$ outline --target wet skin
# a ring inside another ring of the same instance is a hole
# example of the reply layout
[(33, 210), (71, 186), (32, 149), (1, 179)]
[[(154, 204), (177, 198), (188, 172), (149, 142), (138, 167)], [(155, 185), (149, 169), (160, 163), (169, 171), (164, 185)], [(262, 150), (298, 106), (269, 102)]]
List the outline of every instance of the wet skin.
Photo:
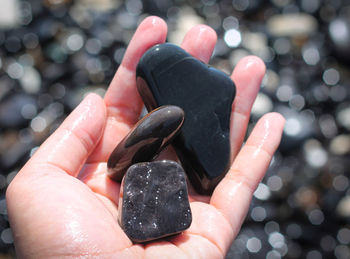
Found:
[[(108, 179), (106, 162), (115, 145), (124, 137), (137, 121), (143, 105), (136, 88), (136, 66), (143, 53), (152, 46), (165, 41), (167, 28), (163, 20), (156, 17), (148, 17), (140, 24), (127, 49), (123, 60), (103, 99), (93, 94), (86, 97), (61, 125), (41, 146), (13, 180), (7, 190), (7, 202), (9, 218), (14, 236), (16, 250), (18, 258), (50, 258), (75, 257), (79, 256), (105, 258), (200, 258), (223, 258), (239, 230), (247, 212), (253, 193), (262, 178), (279, 143), (284, 123), (284, 119), (279, 114), (273, 113), (267, 114), (258, 121), (243, 147), (241, 147), (249, 119), (250, 110), (259, 88), (265, 69), (263, 62), (257, 57), (245, 57), (236, 66), (231, 76), (237, 87), (237, 94), (232, 107), (230, 123), (231, 165), (228, 172), (215, 189), (211, 196), (201, 196), (191, 190), (189, 196), (192, 213), (192, 226), (182, 234), (166, 239), (141, 245), (132, 243), (117, 223), (118, 211), (119, 184)], [(187, 33), (181, 46), (192, 55), (204, 62), (208, 62), (216, 42), (215, 31), (204, 25), (198, 25)], [(174, 154), (169, 150), (162, 156), (175, 159)]]

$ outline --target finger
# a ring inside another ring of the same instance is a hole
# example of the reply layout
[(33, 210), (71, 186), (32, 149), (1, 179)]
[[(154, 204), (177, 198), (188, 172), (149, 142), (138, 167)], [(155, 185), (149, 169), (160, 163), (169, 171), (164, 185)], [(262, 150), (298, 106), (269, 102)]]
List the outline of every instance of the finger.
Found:
[(261, 82), (266, 70), (265, 66), (263, 62), (260, 58), (253, 56), (249, 56), (242, 59), (237, 65), (232, 74), (231, 78), (235, 82), (236, 86), (236, 96), (232, 107), (230, 133), (230, 138), (232, 150), (232, 159), (236, 156), (240, 149), (244, 139), (250, 115), (250, 111), (260, 88)]
[(152, 46), (164, 42), (166, 38), (167, 27), (164, 21), (157, 17), (152, 16), (147, 18), (140, 24), (130, 42), (123, 59), (107, 91), (104, 99), (108, 110), (108, 117), (112, 116), (118, 120), (123, 121), (131, 125), (136, 122), (140, 114), (142, 106), (142, 102), (136, 87), (136, 68), (139, 61), (143, 54)]
[(214, 207), (204, 203), (200, 202), (191, 202), (192, 222), (190, 227), (184, 233), (186, 234), (200, 236), (206, 239), (215, 246), (216, 253), (221, 254), (223, 258), (232, 241), (233, 235), (233, 231), (229, 223), (225, 218), (220, 211), (219, 211)]
[(187, 51), (190, 54), (205, 63), (208, 63), (209, 61), (215, 46), (217, 38), (216, 32), (208, 26), (204, 25), (197, 25), (187, 32), (181, 45), (181, 47)]
[(224, 215), (231, 225), (235, 236), (239, 230), (247, 212), (253, 194), (258, 184), (264, 175), (269, 165), (273, 155), (279, 145), (285, 120), (279, 113), (271, 113), (262, 117), (258, 122), (244, 146), (237, 156), (229, 171), (213, 192), (210, 204), (217, 208)]
[(26, 167), (36, 164), (48, 164), (56, 166), (72, 176), (76, 176), (88, 156), (96, 145), (102, 134), (104, 127), (106, 116), (105, 107), (102, 99), (97, 94), (89, 94), (66, 119), (62, 124), (41, 146), (36, 152), (29, 162)]
[(104, 100), (107, 107), (107, 121), (103, 137), (93, 153), (88, 160), (89, 163), (98, 162), (106, 162), (110, 154), (115, 147), (126, 134), (134, 123), (138, 120), (143, 104), (136, 87), (136, 67), (142, 55), (151, 47), (156, 44), (162, 43), (166, 40), (167, 27), (164, 21), (157, 17), (152, 16), (145, 19), (139, 26), (131, 40), (124, 56), (123, 60), (116, 73), (105, 95)]

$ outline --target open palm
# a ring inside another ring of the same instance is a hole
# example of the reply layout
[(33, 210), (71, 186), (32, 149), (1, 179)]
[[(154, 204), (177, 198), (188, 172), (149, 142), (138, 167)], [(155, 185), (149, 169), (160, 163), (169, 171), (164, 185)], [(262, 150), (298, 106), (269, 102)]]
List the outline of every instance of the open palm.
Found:
[[(224, 257), (231, 243), (237, 234), (245, 217), (253, 192), (266, 171), (272, 156), (280, 141), (284, 120), (279, 114), (271, 113), (260, 119), (243, 148), (241, 147), (249, 119), (250, 110), (259, 88), (265, 69), (263, 62), (255, 57), (247, 57), (240, 61), (231, 77), (237, 85), (237, 95), (232, 108), (231, 125), (232, 165), (228, 173), (216, 188), (211, 197), (197, 195), (194, 191), (190, 191), (190, 197), (193, 220), (190, 228), (181, 234), (145, 244), (133, 244), (121, 229), (117, 222), (119, 189), (120, 185), (106, 177), (106, 163), (109, 155), (116, 145), (127, 133), (139, 117), (143, 105), (136, 89), (135, 68), (142, 54), (152, 46), (165, 41), (167, 28), (163, 20), (156, 17), (148, 17), (141, 23), (129, 45), (122, 62), (103, 100), (99, 96), (92, 94), (88, 95), (63, 123), (42, 145), (14, 179), (7, 190), (8, 211), (18, 256), (28, 258), (74, 257), (99, 258), (218, 258)], [(182, 47), (188, 52), (204, 62), (208, 62), (216, 42), (216, 33), (207, 26), (199, 25), (190, 30), (183, 40)]]

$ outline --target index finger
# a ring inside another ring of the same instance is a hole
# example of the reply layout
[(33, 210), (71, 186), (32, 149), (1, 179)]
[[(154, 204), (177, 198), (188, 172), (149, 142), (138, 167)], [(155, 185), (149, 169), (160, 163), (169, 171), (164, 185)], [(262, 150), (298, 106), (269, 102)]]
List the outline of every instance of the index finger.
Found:
[(88, 163), (101, 162), (106, 162), (111, 152), (124, 136), (125, 136), (132, 126), (139, 118), (143, 103), (138, 93), (136, 85), (136, 67), (141, 57), (148, 49), (157, 44), (163, 43), (166, 39), (167, 29), (166, 23), (160, 18), (152, 16), (145, 19), (139, 26), (131, 40), (121, 63), (105, 95), (104, 100), (107, 112), (107, 118), (105, 130), (101, 140), (95, 150), (88, 159)]
[(142, 107), (142, 101), (138, 93), (136, 86), (136, 67), (141, 57), (148, 49), (157, 44), (163, 43), (166, 39), (167, 29), (166, 23), (159, 17), (152, 16), (147, 18), (140, 24), (130, 42), (123, 59), (108, 89), (104, 98), (108, 112), (108, 116), (113, 116), (120, 120), (132, 125), (136, 122), (140, 114)]

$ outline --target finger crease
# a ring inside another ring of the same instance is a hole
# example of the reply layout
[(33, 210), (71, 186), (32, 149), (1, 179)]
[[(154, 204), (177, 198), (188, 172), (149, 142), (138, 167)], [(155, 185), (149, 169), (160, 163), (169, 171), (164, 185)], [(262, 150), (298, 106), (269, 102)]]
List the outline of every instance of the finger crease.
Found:
[[(60, 165), (55, 163), (56, 162), (48, 161), (44, 161), (46, 162), (34, 163), (33, 166), (35, 169), (35, 166), (43, 167), (47, 167), (47, 166), (51, 167), (57, 171), (65, 175), (67, 175), (72, 176), (72, 172), (64, 168)], [(49, 175), (48, 173), (47, 175)]]
[(256, 150), (259, 150), (259, 152), (262, 152), (265, 153), (270, 159), (273, 155), (274, 154), (270, 152), (263, 146), (265, 145), (259, 145), (259, 146), (251, 144), (250, 144), (246, 142), (244, 146), (245, 147), (250, 147)]
[(226, 175), (224, 179), (225, 181), (227, 180), (232, 182), (237, 185), (237, 184), (242, 185), (246, 187), (250, 193), (254, 193), (255, 190), (257, 185), (255, 184), (250, 184), (250, 182), (248, 178), (245, 173), (238, 169), (231, 169), (229, 173), (227, 174)]
[(67, 129), (66, 130), (74, 136), (83, 147), (87, 155), (91, 150), (94, 145), (95, 144), (93, 139), (94, 139), (90, 132), (84, 129), (84, 128), (81, 128), (77, 129), (73, 129), (75, 130)]
[[(139, 116), (139, 112), (133, 108), (128, 104), (121, 103), (117, 103), (118, 107), (108, 106), (107, 109), (108, 119), (111, 120), (117, 121), (117, 122), (125, 124), (129, 126), (134, 124), (136, 122), (133, 120), (129, 118), (136, 118), (136, 121)], [(120, 115), (123, 114), (125, 115)]]
[(234, 116), (235, 116), (239, 115), (243, 117), (245, 118), (243, 119), (248, 119), (248, 117), (247, 113), (239, 110), (235, 110), (238, 108), (234, 107), (233, 117)]
[(187, 234), (200, 237), (205, 239), (216, 247), (220, 253), (220, 254), (224, 255), (225, 254), (221, 247), (215, 242), (214, 241), (209, 239), (209, 238), (199, 234), (193, 233), (189, 231), (186, 231), (186, 235)]
[(218, 209), (215, 205), (211, 204), (212, 205), (215, 207), (218, 212), (223, 218), (226, 222), (231, 228), (232, 234), (233, 236), (233, 232), (234, 226), (229, 219), (225, 213), (223, 213), (223, 212), (219, 207)]

